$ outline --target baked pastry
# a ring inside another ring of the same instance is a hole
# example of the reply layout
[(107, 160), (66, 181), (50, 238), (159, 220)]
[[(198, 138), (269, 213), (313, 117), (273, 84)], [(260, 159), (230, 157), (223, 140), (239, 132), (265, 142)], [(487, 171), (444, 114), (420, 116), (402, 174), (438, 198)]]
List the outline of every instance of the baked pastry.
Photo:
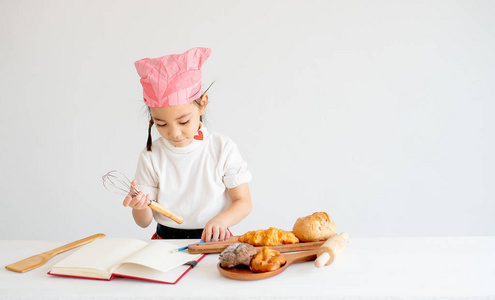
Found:
[(311, 215), (302, 218), (298, 218), (293, 227), (293, 232), (298, 239), (303, 242), (311, 242), (327, 240), (330, 237), (336, 234), (336, 225), (332, 218), (328, 214), (324, 212), (316, 212)]
[(274, 246), (286, 244), (294, 244), (299, 242), (299, 239), (291, 232), (285, 231), (271, 226), (268, 230), (262, 230), (250, 231), (240, 237), (239, 237), (238, 241), (242, 243), (247, 243), (256, 246)]
[(230, 268), (234, 267), (238, 265), (244, 265), (249, 266), (251, 259), (257, 252), (254, 246), (244, 243), (236, 243), (231, 245), (222, 251), (220, 255), (219, 254), (220, 265), (225, 268)]
[(256, 254), (251, 260), (250, 265), (250, 269), (254, 272), (267, 272), (274, 271), (278, 269), (286, 263), (286, 259), (279, 251), (273, 250), (265, 246), (261, 251)]

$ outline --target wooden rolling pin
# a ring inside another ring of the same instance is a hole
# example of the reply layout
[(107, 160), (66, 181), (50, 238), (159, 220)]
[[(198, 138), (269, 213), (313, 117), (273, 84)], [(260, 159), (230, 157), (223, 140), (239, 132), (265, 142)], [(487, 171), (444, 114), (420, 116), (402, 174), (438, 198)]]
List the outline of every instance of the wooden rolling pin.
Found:
[(319, 268), (325, 265), (330, 265), (335, 259), (346, 247), (348, 235), (345, 231), (340, 234), (336, 234), (331, 237), (319, 248), (315, 262), (315, 266)]

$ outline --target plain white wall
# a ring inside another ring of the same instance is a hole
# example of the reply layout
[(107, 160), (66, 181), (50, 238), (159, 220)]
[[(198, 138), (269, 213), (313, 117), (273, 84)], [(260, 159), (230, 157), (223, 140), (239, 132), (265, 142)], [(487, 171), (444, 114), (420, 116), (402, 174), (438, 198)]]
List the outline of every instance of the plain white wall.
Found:
[(224, 133), (236, 141), (253, 174), (251, 188), (254, 210), (243, 222), (233, 227), (234, 234), (273, 226), (290, 230), (297, 217), (326, 210), (336, 222), (339, 230), (349, 231), (351, 237), (495, 235), (494, 164), (495, 6), (492, 1), (100, 1), (0, 1), (0, 86), (2, 114), (0, 120), (2, 193), (0, 239), (76, 239), (99, 232), (116, 237), (150, 238), (155, 225), (143, 230), (134, 224), (129, 209), (121, 206), (122, 198), (103, 189), (100, 176), (115, 168), (133, 177), (139, 152), (146, 144), (147, 117), (138, 76), (132, 63), (138, 59), (182, 52), (197, 46), (212, 48), (212, 55), (202, 69), (205, 86), (215, 80), (205, 121), (210, 130)]

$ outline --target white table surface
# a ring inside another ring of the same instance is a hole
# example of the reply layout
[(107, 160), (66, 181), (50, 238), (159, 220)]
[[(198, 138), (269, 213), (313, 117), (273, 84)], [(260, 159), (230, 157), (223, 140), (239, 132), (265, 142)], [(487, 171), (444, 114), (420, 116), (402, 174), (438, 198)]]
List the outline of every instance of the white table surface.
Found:
[[(317, 269), (312, 262), (304, 262), (291, 265), (280, 275), (267, 279), (256, 281), (237, 281), (223, 277), (216, 268), (219, 254), (209, 254), (176, 285), (171, 285), (121, 278), (116, 278), (111, 281), (104, 281), (68, 278), (46, 275), (52, 266), (75, 250), (69, 251), (56, 256), (43, 266), (25, 273), (16, 273), (3, 268), (0, 272), (0, 299), (203, 299), (230, 299), (234, 298), (255, 299), (455, 299), (495, 299), (495, 237), (423, 237), (401, 238), (351, 238), (347, 248), (332, 265)], [(0, 240), (0, 263), (4, 266), (30, 256), (56, 248), (71, 241), (46, 241)], [(173, 241), (180, 246), (190, 241)]]

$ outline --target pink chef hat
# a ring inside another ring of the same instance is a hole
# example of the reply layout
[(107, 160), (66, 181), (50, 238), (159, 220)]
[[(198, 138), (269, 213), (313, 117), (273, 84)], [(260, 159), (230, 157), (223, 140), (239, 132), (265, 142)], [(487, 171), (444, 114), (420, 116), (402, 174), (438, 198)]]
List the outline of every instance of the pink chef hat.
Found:
[(157, 58), (146, 58), (136, 61), (135, 66), (140, 77), (140, 81), (143, 87), (144, 102), (150, 107), (159, 107), (181, 105), (192, 101), (200, 97), (201, 83), (201, 67), (206, 60), (210, 56), (211, 48), (193, 48), (182, 54), (176, 54), (168, 55)]

